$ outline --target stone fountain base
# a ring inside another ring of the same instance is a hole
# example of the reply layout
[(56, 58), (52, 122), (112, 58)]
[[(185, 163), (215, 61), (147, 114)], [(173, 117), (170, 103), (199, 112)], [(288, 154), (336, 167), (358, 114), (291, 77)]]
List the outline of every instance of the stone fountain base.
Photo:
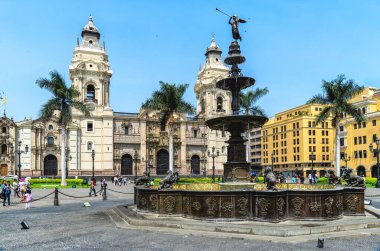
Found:
[(364, 188), (334, 188), (328, 185), (321, 186), (315, 185), (293, 184), (283, 184), (287, 186), (279, 188), (284, 190), (275, 191), (259, 190), (264, 188), (259, 184), (255, 185), (253, 191), (251, 186), (247, 186), (246, 189), (221, 189), (219, 184), (185, 184), (183, 185), (175, 185), (173, 189), (160, 189), (156, 188), (139, 186), (135, 187), (135, 203), (138, 210), (165, 215), (173, 215), (197, 219), (209, 219), (246, 220), (276, 222), (288, 220), (328, 220), (339, 219), (347, 215), (364, 215)]
[(224, 164), (224, 177), (226, 181), (231, 181), (235, 182), (242, 181), (247, 181), (249, 180), (250, 170), (250, 164), (245, 162), (229, 163), (228, 162)]

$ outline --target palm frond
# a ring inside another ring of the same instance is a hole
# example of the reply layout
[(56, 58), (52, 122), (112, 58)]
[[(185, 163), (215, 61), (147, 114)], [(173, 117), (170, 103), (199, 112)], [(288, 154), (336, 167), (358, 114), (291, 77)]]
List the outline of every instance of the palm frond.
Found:
[(40, 115), (41, 119), (45, 122), (52, 118), (54, 111), (59, 110), (61, 106), (60, 99), (56, 98), (51, 98), (43, 105), (40, 111)]
[(321, 111), (317, 117), (316, 122), (316, 124), (318, 124), (322, 122), (327, 120), (333, 111), (333, 110), (331, 106), (327, 106), (325, 107), (324, 107), (322, 111)]
[(82, 102), (75, 101), (70, 105), (76, 109), (80, 111), (84, 114), (85, 117), (90, 117), (90, 112), (87, 106)]

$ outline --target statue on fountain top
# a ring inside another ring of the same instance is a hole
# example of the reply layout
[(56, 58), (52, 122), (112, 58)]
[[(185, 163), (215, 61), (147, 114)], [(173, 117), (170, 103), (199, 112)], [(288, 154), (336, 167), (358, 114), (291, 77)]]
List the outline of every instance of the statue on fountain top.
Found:
[[(231, 25), (232, 29), (232, 34), (234, 39), (237, 40), (239, 39), (241, 42), (242, 38), (241, 37), (238, 29), (239, 23), (246, 23), (246, 21), (242, 19), (239, 19), (236, 15), (232, 15), (229, 20), (229, 24)], [(233, 22), (230, 21), (233, 19)]]

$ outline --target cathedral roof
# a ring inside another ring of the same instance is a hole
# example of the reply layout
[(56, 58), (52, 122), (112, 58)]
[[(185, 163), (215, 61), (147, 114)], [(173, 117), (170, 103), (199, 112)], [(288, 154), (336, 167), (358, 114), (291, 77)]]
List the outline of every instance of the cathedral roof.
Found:
[(89, 19), (88, 23), (83, 27), (81, 35), (82, 35), (83, 38), (84, 34), (89, 33), (87, 34), (92, 34), (96, 35), (99, 40), (100, 34), (98, 28), (94, 25), (92, 16), (90, 16)]

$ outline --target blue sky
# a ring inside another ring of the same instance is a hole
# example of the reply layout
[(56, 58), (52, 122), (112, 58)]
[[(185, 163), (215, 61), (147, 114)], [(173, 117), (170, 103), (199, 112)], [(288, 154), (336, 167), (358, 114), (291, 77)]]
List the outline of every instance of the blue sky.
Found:
[(255, 87), (268, 87), (270, 93), (258, 102), (269, 116), (304, 103), (315, 93), (319, 93), (322, 79), (330, 80), (342, 73), (365, 86), (380, 87), (380, 1), (372, 0), (355, 1), (345, 0), (276, 0), (218, 1), (212, 0), (174, 1), (150, 1), (146, 0), (132, 1), (88, 1), (28, 0), (10, 1), (0, 0), (0, 89), (7, 94), (7, 115), (18, 121), (26, 117), (37, 118), (41, 105), (50, 97), (49, 93), (36, 87), (35, 81), (40, 77), (47, 77), (50, 70), (57, 70), (64, 75), (69, 85), (68, 68), (77, 37), (91, 14), (105, 41), (113, 74), (111, 81), (111, 105), (115, 112), (138, 112), (140, 106), (158, 87), (159, 81), (191, 84), (184, 99), (196, 105), (193, 88), (196, 80), (199, 65), (204, 63), (204, 53), (211, 40), (211, 33), (215, 32), (215, 39), (222, 49), (224, 58), (232, 39), (227, 17), (215, 11), (216, 7), (247, 20), (240, 28), (243, 39), (241, 49), (247, 60), (242, 66), (244, 75), (256, 78)]

